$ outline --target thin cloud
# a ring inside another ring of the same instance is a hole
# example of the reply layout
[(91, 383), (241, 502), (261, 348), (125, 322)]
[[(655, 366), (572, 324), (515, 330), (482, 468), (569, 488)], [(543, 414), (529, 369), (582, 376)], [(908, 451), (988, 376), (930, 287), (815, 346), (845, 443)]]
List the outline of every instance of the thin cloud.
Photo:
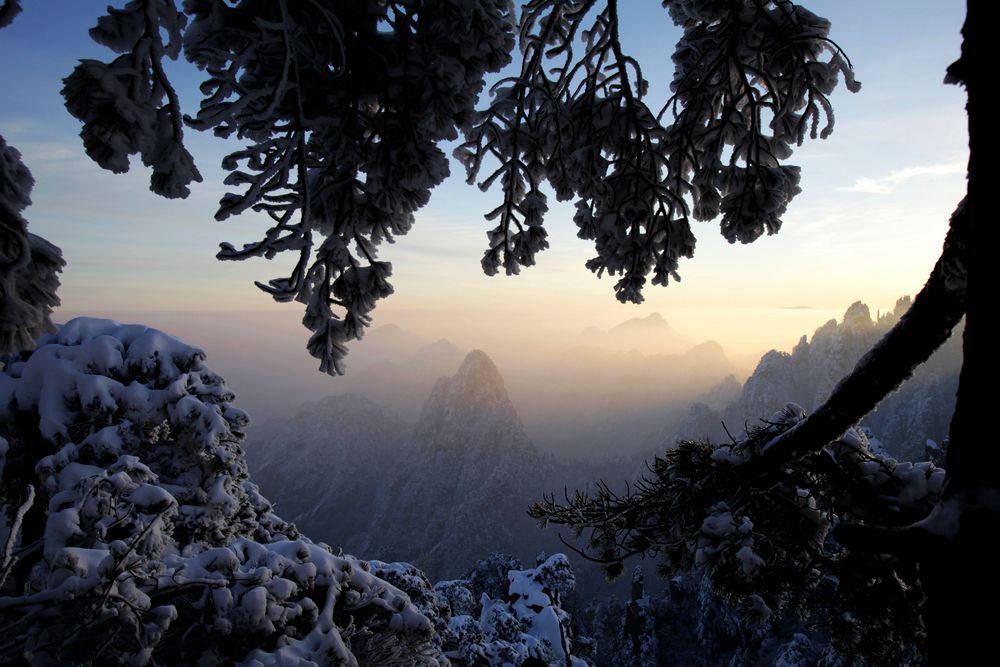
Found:
[(967, 168), (965, 162), (957, 161), (944, 164), (909, 167), (891, 172), (889, 175), (879, 178), (860, 178), (851, 186), (840, 188), (841, 190), (876, 194), (886, 194), (892, 192), (908, 181), (924, 176), (933, 176), (961, 174), (966, 172)]
[(32, 162), (64, 162), (70, 160), (77, 160), (83, 156), (78, 146), (55, 143), (38, 143), (30, 143), (24, 146), (23, 154), (25, 159), (29, 164)]

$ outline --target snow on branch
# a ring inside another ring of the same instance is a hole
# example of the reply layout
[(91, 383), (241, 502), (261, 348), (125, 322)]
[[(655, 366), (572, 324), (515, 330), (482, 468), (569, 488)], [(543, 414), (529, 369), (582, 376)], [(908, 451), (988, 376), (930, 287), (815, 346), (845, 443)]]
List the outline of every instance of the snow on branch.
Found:
[(221, 378), (205, 365), (203, 352), (155, 329), (81, 317), (40, 339), (36, 350), (9, 357), (0, 374), (0, 436), (5, 444), (0, 495), (14, 542), (5, 550), (3, 569), (10, 572), (0, 592), (0, 656), (19, 655), (34, 663), (61, 663), (67, 655), (116, 664), (290, 664), (358, 664), (351, 638), (377, 652), (387, 646), (409, 657), (427, 656), (423, 664), (440, 665), (433, 621), (415, 607), (405, 593), (373, 573), (370, 564), (309, 541), (275, 515), (249, 479), (241, 444), (248, 421)]
[(547, 179), (561, 200), (576, 200), (579, 237), (593, 240), (598, 254), (586, 264), (595, 273), (621, 276), (614, 289), (622, 302), (642, 302), (642, 290), (651, 272), (654, 285), (676, 280), (679, 258), (693, 256), (695, 241), (689, 219), (710, 220), (721, 215), (722, 234), (730, 241), (747, 243), (778, 230), (787, 204), (799, 191), (799, 168), (783, 163), (807, 135), (825, 137), (833, 130), (833, 112), (829, 96), (841, 76), (850, 90), (859, 90), (849, 63), (829, 37), (829, 22), (788, 1), (741, 0), (727, 3), (664, 1), (674, 22), (684, 31), (674, 53), (675, 73), (668, 102), (658, 113), (647, 105), (648, 85), (638, 61), (627, 54), (620, 40), (618, 2), (535, 0), (525, 3), (520, 24), (520, 43), (523, 59), (520, 75), (502, 80), (491, 89), (492, 102), (471, 127), (455, 155), (466, 165), (470, 183), (488, 169), (479, 187), (486, 189), (499, 182), (504, 201), (485, 217), (496, 221), (482, 265), (491, 276), (502, 266), (508, 275), (534, 263), (536, 253), (548, 246), (542, 220), (547, 207), (540, 185)]
[(693, 570), (708, 573), (717, 591), (730, 601), (766, 614), (801, 611), (824, 625), (845, 655), (864, 655), (878, 663), (894, 662), (898, 652), (921, 641), (923, 630), (918, 611), (921, 595), (912, 552), (896, 560), (881, 553), (846, 548), (840, 537), (840, 528), (859, 524), (904, 528), (928, 516), (941, 496), (946, 471), (928, 463), (898, 462), (873, 451), (865, 434), (851, 428), (825, 447), (751, 479), (742, 467), (731, 465), (730, 459), (792, 428), (806, 417), (801, 407), (791, 404), (731, 444), (683, 441), (653, 461), (648, 474), (621, 494), (602, 483), (591, 493), (576, 491), (561, 502), (550, 496), (532, 506), (529, 513), (541, 522), (569, 527), (576, 536), (587, 538), (582, 554), (601, 563), (612, 577), (622, 572), (625, 558), (639, 554), (659, 558), (661, 573), (668, 576)]
[(31, 348), (38, 336), (53, 329), (50, 315), (59, 302), (56, 292), (59, 286), (58, 274), (65, 263), (59, 248), (27, 230), (28, 223), (20, 213), (31, 204), (30, 196), (34, 181), (29, 169), (22, 163), (20, 153), (0, 136), (0, 354)]

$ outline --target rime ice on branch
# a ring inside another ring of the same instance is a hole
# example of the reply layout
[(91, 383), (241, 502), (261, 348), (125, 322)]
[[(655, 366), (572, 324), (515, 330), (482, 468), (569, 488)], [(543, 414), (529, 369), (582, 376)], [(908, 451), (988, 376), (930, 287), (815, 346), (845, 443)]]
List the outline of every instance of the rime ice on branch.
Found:
[(595, 240), (597, 255), (586, 264), (591, 271), (622, 276), (614, 287), (619, 301), (640, 302), (647, 274), (653, 273), (653, 284), (665, 284), (677, 275), (679, 258), (693, 256), (695, 241), (689, 219), (710, 220), (722, 215), (722, 234), (731, 242), (749, 243), (764, 233), (778, 232), (787, 203), (799, 192), (799, 168), (783, 163), (806, 135), (827, 137), (834, 126), (829, 96), (842, 74), (850, 91), (859, 89), (847, 60), (828, 36), (830, 22), (789, 1), (740, 0), (732, 3), (664, 1), (673, 21), (684, 30), (673, 57), (676, 68), (668, 102), (658, 112), (647, 105), (648, 86), (637, 60), (626, 54), (619, 36), (618, 0), (570, 2), (534, 0), (525, 3), (520, 24), (521, 72), (494, 85), (492, 105), (481, 114), (456, 153), (473, 181), (488, 162), (496, 162), (480, 185), (484, 190), (499, 182), (504, 201), (486, 216), (496, 221), (482, 265), (489, 275), (503, 266), (508, 275), (534, 263), (536, 253), (548, 246), (542, 222), (547, 205), (541, 186), (547, 179), (561, 200), (576, 200), (579, 237)]
[[(176, 58), (182, 42), (186, 58), (207, 72), (200, 109), (186, 124), (247, 142), (223, 160), (227, 185), (238, 189), (223, 196), (216, 219), (251, 211), (267, 216), (269, 227), (260, 240), (239, 248), (223, 243), (219, 259), (272, 258), (287, 251), (298, 257), (289, 275), (256, 284), (277, 300), (305, 303), (304, 323), (313, 333), (307, 346), (325, 373), (342, 374), (348, 341), (362, 337), (377, 302), (392, 293), (390, 263), (378, 259), (378, 245), (410, 230), (415, 213), (449, 172), (440, 142), (466, 136), (456, 153), (472, 180), (486, 167), (483, 189), (499, 182), (504, 199), (486, 218), (496, 220), (482, 264), (486, 273), (516, 273), (547, 246), (545, 180), (561, 199), (576, 199), (579, 236), (595, 241), (597, 255), (586, 264), (593, 272), (620, 275), (614, 290), (621, 301), (639, 302), (649, 273), (657, 285), (676, 278), (680, 258), (693, 256), (695, 241), (689, 219), (720, 219), (725, 238), (746, 243), (778, 229), (787, 204), (798, 191), (799, 168), (783, 163), (807, 134), (826, 137), (834, 126), (829, 96), (840, 76), (856, 91), (849, 63), (828, 36), (829, 22), (788, 1), (664, 2), (673, 21), (685, 30), (674, 54), (676, 71), (666, 107), (651, 109), (639, 62), (626, 54), (619, 38), (618, 2), (539, 0), (524, 2), (517, 27), (511, 3), (501, 0), (414, 0), (322, 2), (192, 0), (180, 12), (167, 0), (134, 0), (102, 17), (90, 35), (121, 55), (109, 63), (85, 59), (65, 81), (66, 107), (84, 123), (82, 136), (89, 155), (105, 168), (124, 172), (135, 153), (153, 170), (151, 189), (168, 197), (187, 196), (189, 184), (201, 178), (184, 146), (179, 101), (164, 73), (163, 58)], [(488, 109), (474, 110), (486, 73), (499, 71), (510, 59), (516, 27), (520, 32), (521, 73), (496, 83)]]

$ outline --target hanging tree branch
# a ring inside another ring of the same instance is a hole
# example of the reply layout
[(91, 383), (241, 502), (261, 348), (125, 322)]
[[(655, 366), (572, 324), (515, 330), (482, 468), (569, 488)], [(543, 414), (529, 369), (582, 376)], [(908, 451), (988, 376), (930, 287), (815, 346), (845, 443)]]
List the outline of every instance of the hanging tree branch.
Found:
[[(431, 191), (448, 173), (447, 159), (437, 146), (470, 122), (485, 74), (506, 65), (512, 45), (513, 15), (506, 0), (478, 0), (472, 3), (429, 1), (256, 3), (213, 0), (185, 3), (181, 14), (170, 0), (135, 0), (101, 18), (91, 36), (121, 55), (110, 63), (84, 60), (67, 80), (63, 91), (68, 109), (84, 122), (82, 135), (89, 155), (106, 169), (127, 171), (129, 155), (139, 153), (154, 172), (153, 190), (167, 196), (186, 196), (188, 182), (201, 179), (182, 145), (179, 103), (161, 65), (162, 56), (177, 57), (182, 39), (186, 58), (208, 73), (198, 114), (183, 120), (193, 127), (246, 141), (246, 147), (224, 157), (225, 184), (240, 189), (221, 198), (217, 220), (244, 213), (265, 214), (271, 223), (261, 239), (241, 248), (223, 242), (218, 259), (274, 258), (286, 251), (298, 256), (290, 275), (255, 284), (278, 301), (298, 301), (307, 305), (302, 323), (313, 332), (307, 346), (325, 373), (344, 373), (348, 342), (363, 336), (377, 302), (391, 293), (391, 263), (378, 259), (377, 246), (407, 232)], [(169, 32), (169, 43), (163, 44), (159, 29)]]

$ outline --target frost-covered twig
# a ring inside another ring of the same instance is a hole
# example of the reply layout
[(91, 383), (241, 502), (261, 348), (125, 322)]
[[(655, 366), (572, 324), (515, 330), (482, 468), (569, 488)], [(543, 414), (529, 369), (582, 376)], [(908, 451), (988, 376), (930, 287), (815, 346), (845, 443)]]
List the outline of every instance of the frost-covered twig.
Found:
[(685, 31), (673, 55), (676, 68), (669, 101), (658, 115), (646, 105), (647, 85), (638, 61), (626, 53), (619, 39), (618, 0), (565, 3), (554, 0), (531, 0), (524, 7), (519, 31), (523, 60), (520, 76), (502, 80), (492, 90), (493, 99), (456, 153), (474, 181), (490, 157), (500, 164), (479, 183), (483, 189), (500, 180), (504, 201), (486, 216), (500, 223), (489, 232), (490, 246), (482, 261), (487, 274), (495, 274), (502, 263), (508, 275), (534, 263), (536, 253), (548, 246), (542, 220), (547, 207), (539, 182), (547, 179), (560, 199), (576, 199), (578, 236), (594, 240), (597, 254), (586, 266), (600, 276), (605, 272), (621, 276), (614, 289), (619, 300), (639, 302), (649, 273), (657, 285), (676, 279), (679, 259), (693, 255), (695, 241), (689, 220), (722, 218), (722, 231), (728, 240), (746, 243), (778, 230), (787, 204), (798, 192), (799, 168), (782, 164), (807, 135), (825, 137), (832, 131), (833, 117), (829, 96), (841, 75), (849, 89), (858, 90), (849, 61), (828, 37), (829, 23), (790, 1), (745, 0), (727, 3), (664, 2), (674, 21)]
[(14, 545), (16, 544), (24, 517), (33, 504), (35, 499), (35, 490), (33, 485), (29, 484), (27, 487), (26, 497), (23, 503), (19, 506), (9, 527), (9, 531), (3, 549), (3, 556), (0, 562), (0, 588), (2, 588), (12, 568), (16, 565), (17, 559), (13, 554)]

